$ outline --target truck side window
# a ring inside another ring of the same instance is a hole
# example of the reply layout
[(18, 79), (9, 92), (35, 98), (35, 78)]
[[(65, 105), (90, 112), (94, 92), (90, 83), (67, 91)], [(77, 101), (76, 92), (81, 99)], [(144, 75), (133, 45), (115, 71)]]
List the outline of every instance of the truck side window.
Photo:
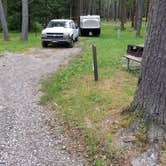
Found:
[(71, 29), (72, 27), (72, 23), (70, 21), (69, 26)]
[(76, 29), (76, 27), (74, 23), (72, 21), (71, 25), (72, 23), (72, 29)]

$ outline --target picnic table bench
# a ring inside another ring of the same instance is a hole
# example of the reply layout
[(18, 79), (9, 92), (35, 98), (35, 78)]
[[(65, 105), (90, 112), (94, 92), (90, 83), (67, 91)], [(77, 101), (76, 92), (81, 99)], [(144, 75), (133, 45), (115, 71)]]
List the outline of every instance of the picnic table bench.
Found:
[(130, 70), (130, 61), (134, 61), (138, 63), (141, 63), (142, 61), (142, 57), (144, 46), (145, 45), (135, 45), (129, 44), (127, 48), (127, 55), (124, 55), (125, 59), (126, 57), (127, 63), (127, 69)]

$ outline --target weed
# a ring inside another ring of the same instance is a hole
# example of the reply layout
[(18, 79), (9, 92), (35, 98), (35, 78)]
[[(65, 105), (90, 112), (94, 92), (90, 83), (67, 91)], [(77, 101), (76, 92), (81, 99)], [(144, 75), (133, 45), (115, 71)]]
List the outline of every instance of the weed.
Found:
[(103, 160), (98, 159), (95, 163), (95, 166), (104, 166), (104, 165), (103, 162), (104, 164)]

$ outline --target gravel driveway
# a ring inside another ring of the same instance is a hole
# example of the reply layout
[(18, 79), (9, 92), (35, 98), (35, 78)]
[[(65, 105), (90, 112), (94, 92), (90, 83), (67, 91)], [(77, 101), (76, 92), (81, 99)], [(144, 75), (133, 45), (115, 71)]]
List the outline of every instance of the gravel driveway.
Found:
[[(0, 58), (0, 166), (73, 166), (79, 166), (83, 165), (81, 160), (80, 160), (75, 156), (69, 154), (65, 151), (61, 142), (62, 136), (60, 133), (58, 126), (54, 127), (51, 131), (48, 123), (51, 117), (51, 116), (43, 107), (38, 104), (40, 100), (41, 94), (39, 90), (40, 88), (40, 80), (47, 77), (49, 73), (55, 71), (62, 65), (67, 64), (71, 57), (80, 53), (81, 49), (76, 47), (71, 49), (61, 49), (57, 48), (51, 49), (32, 49), (23, 55), (21, 55), (5, 52), (3, 58)], [(52, 132), (54, 133), (54, 137), (52, 136)]]

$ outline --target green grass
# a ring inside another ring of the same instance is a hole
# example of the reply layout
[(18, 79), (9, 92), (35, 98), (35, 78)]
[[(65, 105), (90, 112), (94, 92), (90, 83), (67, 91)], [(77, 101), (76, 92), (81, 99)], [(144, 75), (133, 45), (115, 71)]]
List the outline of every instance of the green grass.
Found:
[(3, 41), (3, 37), (1, 32), (0, 35), (0, 52), (6, 51), (15, 52), (22, 52), (29, 48), (36, 47), (40, 47), (40, 37), (39, 33), (37, 36), (33, 33), (29, 33), (29, 40), (25, 42), (21, 41), (20, 38), (21, 33), (20, 35), (20, 33), (16, 33), (12, 32), (11, 34), (10, 32), (10, 41)]
[[(66, 69), (61, 69), (57, 74), (53, 74), (51, 78), (43, 83), (43, 87), (44, 95), (41, 100), (42, 103), (51, 102), (56, 103), (57, 107), (56, 110), (59, 110), (63, 115), (69, 130), (75, 128), (79, 128), (82, 134), (82, 138), (77, 139), (83, 139), (88, 148), (86, 148), (90, 160), (97, 165), (101, 165), (106, 164), (102, 156), (103, 152), (109, 159), (107, 162), (113, 163), (115, 159), (112, 160), (110, 156), (113, 153), (116, 159), (120, 161), (121, 157), (118, 151), (113, 148), (111, 149), (105, 149), (100, 147), (105, 143), (109, 143), (113, 141), (114, 135), (119, 127), (124, 127), (119, 124), (112, 125), (111, 122), (116, 120), (121, 121), (125, 119), (124, 123), (120, 123), (126, 125), (126, 119), (120, 114), (121, 110), (127, 106), (132, 101), (136, 86), (137, 83), (138, 73), (126, 71), (125, 65), (125, 61), (122, 57), (125, 53), (128, 44), (140, 44), (144, 43), (144, 38), (135, 38), (135, 32), (127, 23), (125, 32), (121, 32), (121, 36), (119, 40), (117, 38), (117, 27), (119, 27), (119, 23), (103, 23), (101, 37), (82, 37), (80, 40), (84, 42), (82, 55), (80, 58), (74, 59)], [(99, 82), (93, 82), (92, 59), (92, 48), (93, 43), (97, 47), (99, 74)], [(145, 35), (145, 26), (141, 34)], [(117, 152), (117, 159), (115, 153), (115, 152)]]

